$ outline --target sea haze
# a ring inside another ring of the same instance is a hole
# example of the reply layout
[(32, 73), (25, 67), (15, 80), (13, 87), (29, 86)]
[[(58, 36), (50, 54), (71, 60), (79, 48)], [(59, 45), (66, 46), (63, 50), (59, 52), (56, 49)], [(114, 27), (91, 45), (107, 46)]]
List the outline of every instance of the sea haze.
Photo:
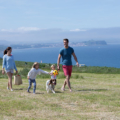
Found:
[[(88, 66), (102, 66), (113, 67), (120, 68), (120, 45), (107, 45), (103, 46), (87, 46), (77, 47), (73, 47), (76, 55), (78, 59), (79, 63), (80, 64), (84, 64)], [(14, 55), (14, 59), (17, 61), (24, 61), (37, 62), (50, 63), (57, 63), (57, 57), (58, 59), (59, 50), (62, 48), (39, 48), (35, 49), (31, 48), (29, 49), (13, 49), (13, 50), (12, 54)], [(72, 57), (73, 65), (75, 65), (76, 63)], [(0, 57), (4, 56), (2, 54), (2, 53), (0, 53)]]

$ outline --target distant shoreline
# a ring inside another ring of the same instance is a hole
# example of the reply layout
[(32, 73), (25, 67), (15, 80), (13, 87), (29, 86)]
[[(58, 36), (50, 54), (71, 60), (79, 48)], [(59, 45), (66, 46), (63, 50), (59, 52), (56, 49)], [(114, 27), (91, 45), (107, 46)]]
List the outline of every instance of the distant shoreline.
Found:
[[(58, 46), (54, 46), (54, 47), (53, 46), (49, 46), (49, 47), (37, 47), (37, 48), (34, 47), (29, 47), (29, 48), (27, 48), (25, 47), (25, 48), (14, 48), (14, 47), (12, 47), (13, 48), (13, 50), (21, 50), (22, 49), (58, 48)], [(71, 47), (89, 47), (89, 45), (77, 46), (76, 45), (70, 45)], [(94, 46), (104, 46), (104, 45), (91, 45), (93, 48)], [(118, 45), (118, 44), (110, 44), (108, 43), (107, 45)], [(0, 51), (0, 53), (4, 52), (4, 50)], [(60, 47), (62, 48), (63, 46), (59, 46)], [(120, 45), (120, 44), (119, 44)]]

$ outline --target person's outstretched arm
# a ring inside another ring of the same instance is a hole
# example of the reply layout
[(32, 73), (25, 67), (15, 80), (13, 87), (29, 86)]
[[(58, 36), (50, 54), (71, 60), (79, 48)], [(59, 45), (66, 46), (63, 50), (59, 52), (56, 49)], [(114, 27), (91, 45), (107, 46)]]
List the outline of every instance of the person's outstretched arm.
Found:
[(57, 66), (58, 71), (60, 68), (59, 63), (60, 65), (60, 61), (61, 55), (60, 54), (58, 55)]
[(76, 56), (74, 52), (72, 53), (74, 54), (72, 54), (76, 62), (76, 64), (79, 68), (79, 64)]
[(49, 74), (49, 72), (41, 70), (40, 68), (39, 70), (39, 76), (41, 73), (48, 74)]

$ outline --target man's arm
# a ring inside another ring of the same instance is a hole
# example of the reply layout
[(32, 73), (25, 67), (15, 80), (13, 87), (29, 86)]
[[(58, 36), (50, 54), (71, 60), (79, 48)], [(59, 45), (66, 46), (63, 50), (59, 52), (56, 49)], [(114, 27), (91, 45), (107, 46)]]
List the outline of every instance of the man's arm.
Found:
[(57, 68), (59, 71), (60, 67), (59, 67), (61, 55), (59, 53), (57, 63)]
[(74, 54), (72, 54), (76, 62), (76, 64), (79, 68), (79, 64), (76, 56), (74, 52), (72, 53)]

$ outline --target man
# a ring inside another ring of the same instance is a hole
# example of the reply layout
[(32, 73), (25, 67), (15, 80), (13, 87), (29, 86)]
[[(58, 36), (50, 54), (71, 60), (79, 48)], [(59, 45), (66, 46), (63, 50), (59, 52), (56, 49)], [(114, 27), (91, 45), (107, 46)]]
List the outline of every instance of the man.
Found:
[(64, 44), (64, 48), (61, 49), (58, 57), (57, 64), (57, 68), (60, 69), (59, 65), (61, 57), (62, 57), (62, 66), (64, 73), (64, 74), (66, 77), (66, 78), (63, 85), (61, 89), (63, 91), (65, 91), (65, 88), (66, 84), (67, 84), (70, 91), (71, 92), (72, 92), (70, 83), (70, 79), (72, 71), (72, 60), (71, 59), (73, 54), (73, 56), (76, 62), (76, 65), (79, 66), (79, 64), (76, 56), (74, 52), (74, 49), (73, 48), (68, 46), (69, 40), (67, 39), (63, 39)]

